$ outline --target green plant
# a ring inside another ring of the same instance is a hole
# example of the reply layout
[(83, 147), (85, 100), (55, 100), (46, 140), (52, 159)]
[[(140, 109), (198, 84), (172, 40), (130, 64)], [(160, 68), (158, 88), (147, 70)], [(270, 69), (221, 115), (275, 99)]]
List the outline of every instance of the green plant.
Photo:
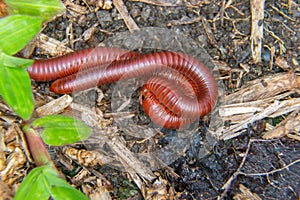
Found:
[[(23, 128), (29, 145), (32, 156), (38, 166), (40, 166), (31, 171), (26, 177), (22, 183), (15, 196), (15, 200), (25, 200), (23, 199), (34, 200), (49, 199), (50, 195), (55, 200), (63, 199), (61, 200), (70, 199), (88, 199), (88, 198), (71, 186), (64, 180), (60, 177), (60, 173), (56, 169), (54, 164), (50, 158), (47, 150), (44, 145), (44, 142), (49, 145), (63, 145), (86, 139), (90, 133), (90, 128), (82, 122), (69, 117), (54, 115), (52, 116), (47, 116), (37, 119), (33, 123), (25, 125)], [(37, 132), (42, 129), (41, 133)], [(42, 136), (43, 142), (41, 139)]]
[(23, 129), (33, 158), (38, 167), (31, 171), (25, 178), (15, 196), (16, 200), (36, 199), (40, 200), (47, 199), (51, 196), (54, 200), (61, 199), (88, 199), (85, 195), (81, 193), (67, 183), (60, 175), (49, 155), (45, 145), (45, 143), (49, 145), (64, 145), (88, 138), (91, 131), (84, 123), (69, 117), (61, 116), (48, 116), (34, 120), (31, 124), (29, 121), (34, 108), (34, 104), (29, 75), (25, 69), (33, 63), (33, 61), (12, 56), (19, 51), (38, 33), (41, 28), (42, 22), (48, 20), (54, 15), (61, 12), (65, 9), (59, 0), (5, 0), (10, 16), (0, 19), (0, 94), (7, 104), (23, 119), (25, 124)]

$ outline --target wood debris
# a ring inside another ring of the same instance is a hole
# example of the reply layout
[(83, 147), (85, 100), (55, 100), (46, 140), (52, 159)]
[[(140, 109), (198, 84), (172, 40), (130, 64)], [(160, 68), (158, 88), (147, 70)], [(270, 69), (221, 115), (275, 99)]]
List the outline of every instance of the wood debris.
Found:
[(275, 127), (271, 130), (265, 134), (263, 136), (264, 139), (270, 139), (279, 138), (284, 136), (288, 136), (289, 137), (297, 140), (300, 141), (300, 117), (299, 110), (297, 110), (292, 113), (285, 119), (282, 121)]
[(112, 150), (116, 155), (116, 159), (120, 162), (121, 162), (126, 172), (130, 174), (132, 178), (135, 182), (138, 187), (141, 188), (142, 184), (141, 180), (142, 180), (147, 183), (147, 182), (150, 183), (156, 176), (152, 173), (151, 169), (146, 166), (134, 156), (132, 152), (119, 140), (119, 139), (115, 138), (110, 141), (107, 142), (110, 147)]
[(137, 30), (140, 28), (138, 26), (132, 18), (128, 12), (128, 11), (123, 1), (121, 0), (113, 0), (113, 3), (115, 7), (116, 7), (118, 11), (121, 15), (130, 32), (134, 32), (132, 31)]
[(72, 117), (78, 118), (79, 119), (86, 123), (88, 126), (98, 128), (105, 128), (112, 124), (112, 118), (108, 119), (106, 119), (103, 117), (103, 113), (98, 109), (94, 110), (86, 106), (84, 106), (80, 104), (74, 103), (73, 102), (70, 106), (71, 110), (72, 108), (72, 114), (71, 112)]
[(220, 138), (226, 140), (240, 135), (242, 132), (249, 124), (267, 117), (277, 117), (294, 111), (300, 109), (300, 98), (290, 98), (288, 97), (300, 88), (300, 78), (299, 74), (291, 73), (280, 73), (275, 75), (265, 77), (261, 79), (252, 81), (238, 91), (229, 95), (225, 96), (223, 105), (219, 106), (219, 115), (223, 122), (227, 121), (231, 122), (229, 127), (222, 126), (218, 128), (215, 134)]
[(160, 177), (157, 179), (156, 179), (154, 183), (149, 187), (143, 187), (141, 191), (143, 195), (144, 199), (149, 200), (161, 200), (174, 199), (174, 197), (173, 188), (171, 187), (169, 191), (168, 187), (168, 183), (167, 180), (163, 179)]
[(104, 155), (102, 153), (95, 151), (90, 151), (83, 149), (78, 149), (70, 147), (64, 147), (62, 151), (65, 155), (73, 160), (74, 160), (79, 163), (78, 164), (88, 167), (94, 167), (98, 165), (102, 165), (107, 164), (112, 162), (112, 158)]
[(68, 9), (75, 12), (79, 14), (87, 14), (88, 10), (86, 6), (82, 6), (74, 3), (70, 0), (66, 0), (66, 2), (64, 4), (67, 8)]
[(274, 64), (284, 70), (287, 71), (287, 70), (291, 70), (291, 68), (292, 68), (284, 58), (280, 56), (279, 55), (276, 59)]
[(38, 116), (42, 117), (43, 116), (57, 114), (62, 113), (64, 110), (66, 108), (71, 105), (71, 104), (73, 100), (71, 96), (67, 95), (64, 95), (44, 105), (39, 107), (36, 109)]
[(100, 24), (97, 23), (95, 24), (85, 31), (84, 32), (82, 35), (84, 41), (85, 41), (89, 40), (97, 29), (97, 26)]
[(234, 103), (239, 103), (252, 101), (261, 99), (265, 99), (269, 97), (272, 97), (280, 93), (288, 91), (294, 90), (300, 87), (300, 76), (299, 74), (291, 73), (279, 73), (277, 74), (263, 77), (262, 79), (257, 79), (249, 82), (243, 87), (238, 91), (226, 96), (224, 100), (225, 104)]
[(112, 9), (112, 4), (113, 4), (111, 0), (100, 0), (98, 3), (98, 4), (101, 9), (108, 10)]
[(99, 179), (97, 179), (97, 185), (93, 187), (91, 187), (89, 183), (83, 184), (82, 188), (83, 188), (84, 193), (87, 194), (90, 200), (110, 200), (113, 198), (110, 195), (108, 190), (102, 184), (101, 180)]
[(264, 12), (264, 7), (265, 1), (263, 0), (251, 0), (250, 2), (251, 10), (251, 17), (252, 21), (251, 26), (251, 45), (252, 57), (255, 63), (257, 63), (261, 61), (261, 51), (262, 45), (263, 31), (264, 24), (263, 26)]
[(6, 183), (1, 180), (0, 181), (0, 199), (7, 200), (13, 200), (14, 198), (14, 192), (13, 192), (11, 187)]
[(6, 131), (4, 127), (0, 126), (0, 150), (1, 160), (0, 179), (8, 185), (12, 185), (20, 182), (27, 172), (26, 162), (28, 161), (28, 155), (22, 150), (27, 148), (22, 147), (26, 144), (22, 135), (20, 135), (20, 130), (18, 130), (17, 125), (11, 125)]
[(241, 184), (240, 183), (239, 188), (241, 192), (242, 193), (235, 194), (233, 198), (235, 200), (261, 200), (261, 199), (256, 193), (252, 193), (248, 188)]
[(51, 55), (49, 56), (56, 57), (60, 56), (70, 53), (74, 51), (68, 47), (67, 47), (66, 43), (58, 41), (58, 40), (51, 38), (44, 34), (39, 34), (36, 39), (36, 47), (40, 48), (40, 52), (41, 52), (46, 55)]

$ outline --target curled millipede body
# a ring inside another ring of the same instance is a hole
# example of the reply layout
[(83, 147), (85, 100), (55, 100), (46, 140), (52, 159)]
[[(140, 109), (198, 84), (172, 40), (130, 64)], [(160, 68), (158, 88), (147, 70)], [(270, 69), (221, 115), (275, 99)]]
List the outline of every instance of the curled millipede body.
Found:
[(147, 54), (140, 54), (117, 48), (98, 48), (96, 49), (82, 50), (78, 52), (69, 54), (65, 56), (49, 60), (36, 61), (28, 70), (30, 77), (37, 81), (45, 81), (57, 79), (51, 86), (49, 90), (60, 94), (71, 93), (75, 91), (79, 91), (100, 85), (133, 78), (146, 78), (148, 79), (142, 88), (140, 95), (140, 100), (144, 110), (154, 123), (159, 126), (170, 129), (178, 129), (198, 120), (202, 116), (208, 114), (214, 107), (218, 98), (217, 85), (213, 76), (203, 63), (188, 55), (180, 53), (170, 52), (159, 52)]

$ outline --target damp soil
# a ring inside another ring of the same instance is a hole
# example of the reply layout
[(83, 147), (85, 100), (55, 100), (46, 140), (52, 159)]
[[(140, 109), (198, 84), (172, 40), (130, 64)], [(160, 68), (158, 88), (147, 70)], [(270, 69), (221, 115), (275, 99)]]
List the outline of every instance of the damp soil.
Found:
[[(295, 160), (299, 159), (300, 151), (300, 143), (294, 139), (282, 138), (277, 140), (261, 141), (261, 134), (265, 129), (266, 121), (271, 119), (265, 119), (250, 125), (239, 137), (224, 141), (218, 141), (207, 155), (203, 157), (200, 150), (203, 143), (201, 135), (205, 135), (206, 128), (200, 128), (198, 134), (194, 137), (191, 145), (185, 152), (185, 154), (169, 165), (179, 177), (168, 176), (163, 169), (157, 171), (179, 195), (179, 199), (216, 199), (224, 192), (223, 186), (238, 168), (248, 148), (249, 140), (254, 140), (251, 144), (246, 160), (241, 170), (245, 174), (240, 174), (233, 181), (224, 199), (232, 199), (235, 194), (239, 192), (239, 185), (242, 184), (255, 193), (259, 195), (261, 199), (299, 199), (300, 175), (299, 177), (300, 163), (296, 163), (287, 169), (274, 173), (262, 174), (282, 167)], [(241, 77), (240, 83), (236, 85), (237, 75), (232, 72), (230, 79), (224, 79), (222, 83), (225, 93), (230, 93), (250, 81), (265, 75), (281, 72), (280, 68), (274, 66), (270, 68), (271, 54), (269, 47), (275, 47), (275, 55), (280, 55), (280, 47), (278, 42), (270, 32), (264, 34), (263, 41), (262, 63), (256, 64), (252, 62), (250, 45), (251, 17), (249, 1), (241, 1), (232, 2), (231, 7), (226, 9), (226, 16), (222, 19), (216, 17), (220, 12), (222, 5), (222, 1), (213, 1), (205, 3), (185, 2), (184, 6), (169, 7), (157, 6), (139, 2), (125, 1), (129, 13), (139, 27), (156, 27), (165, 28), (179, 32), (196, 41), (205, 49), (212, 59), (224, 62), (233, 70), (240, 69), (240, 64), (247, 64), (250, 71)], [(86, 14), (76, 15), (67, 8), (66, 14), (58, 17), (47, 24), (43, 31), (47, 36), (61, 41), (65, 41), (70, 48), (77, 50), (96, 46), (113, 35), (129, 30), (114, 6), (111, 10), (88, 11)], [(299, 60), (299, 43), (300, 39), (299, 22), (300, 11), (299, 7), (289, 11), (286, 6), (287, 1), (271, 1), (266, 0), (264, 26), (284, 42), (286, 50), (283, 56), (293, 67), (293, 59)], [(108, 167), (104, 167), (100, 170), (105, 172), (107, 179), (111, 181), (114, 189), (111, 193), (112, 197), (122, 199), (138, 199), (142, 197), (139, 193), (127, 196), (122, 188), (135, 188), (125, 176)], [(81, 35), (95, 24), (99, 25), (88, 40), (83, 40)], [(204, 27), (205, 20), (212, 31), (214, 42), (210, 41)], [(293, 18), (294, 21), (286, 18), (272, 8), (277, 8)], [(71, 24), (72, 28), (72, 45), (69, 37), (66, 33)], [(81, 6), (86, 6), (85, 2), (76, 0), (72, 2)], [(169, 142), (167, 137), (159, 140), (162, 145)], [(37, 47), (34, 54), (40, 57), (39, 51)], [(92, 3), (88, 5), (93, 9), (96, 5)], [(205, 127), (209, 120), (203, 123)], [(103, 88), (105, 93), (107, 88)]]

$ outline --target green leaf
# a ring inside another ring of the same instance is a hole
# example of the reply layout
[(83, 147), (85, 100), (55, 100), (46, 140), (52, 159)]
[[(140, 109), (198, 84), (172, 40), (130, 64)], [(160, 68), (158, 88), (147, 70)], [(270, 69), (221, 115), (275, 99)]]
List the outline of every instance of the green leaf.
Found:
[(91, 128), (82, 122), (77, 120), (70, 117), (58, 115), (50, 115), (52, 116), (47, 116), (38, 119), (33, 122), (32, 125), (33, 128), (42, 128), (44, 129), (41, 135), (41, 136), (43, 140), (46, 144), (55, 146), (62, 145), (71, 144), (78, 141), (86, 139), (90, 134), (91, 132)]
[(41, 26), (42, 21), (40, 18), (22, 15), (13, 15), (15, 16), (10, 16), (0, 19), (0, 49), (4, 52), (9, 55), (12, 55), (16, 53), (22, 49), (39, 31)]
[(60, 0), (4, 0), (7, 5), (9, 14), (21, 14), (40, 17), (44, 19), (44, 20), (48, 20), (52, 18), (53, 16), (64, 12), (65, 8)]
[(34, 169), (26, 176), (17, 192), (15, 196), (15, 200), (48, 200), (50, 196), (55, 200), (66, 199), (85, 200), (89, 200), (86, 196), (74, 188), (70, 185), (64, 180), (60, 178), (58, 173), (51, 167), (46, 165), (46, 166), (39, 167)]
[[(8, 55), (4, 53), (2, 53), (2, 58), (0, 55), (0, 61), (2, 61), (3, 65), (4, 66), (11, 67), (15, 67), (24, 68), (28, 67), (33, 64), (34, 61), (29, 59), (20, 58)], [(1, 51), (0, 53), (1, 55)]]
[(71, 187), (60, 187), (54, 186), (52, 187), (51, 188), (51, 195), (53, 199), (58, 200), (88, 200), (88, 198), (82, 193), (75, 189)]
[(48, 191), (44, 188), (46, 187), (44, 181), (44, 168), (49, 166), (42, 166), (44, 167), (39, 167), (32, 170), (25, 178), (17, 191), (17, 192), (14, 199), (17, 200), (38, 200), (49, 199), (50, 195)]
[[(32, 112), (34, 107), (33, 94), (32, 96), (30, 77), (25, 69), (6, 66), (0, 61), (0, 94), (8, 105), (21, 117), (26, 120), (30, 118)], [(2, 57), (0, 51), (0, 58)], [(14, 62), (16, 61), (11, 61)]]

